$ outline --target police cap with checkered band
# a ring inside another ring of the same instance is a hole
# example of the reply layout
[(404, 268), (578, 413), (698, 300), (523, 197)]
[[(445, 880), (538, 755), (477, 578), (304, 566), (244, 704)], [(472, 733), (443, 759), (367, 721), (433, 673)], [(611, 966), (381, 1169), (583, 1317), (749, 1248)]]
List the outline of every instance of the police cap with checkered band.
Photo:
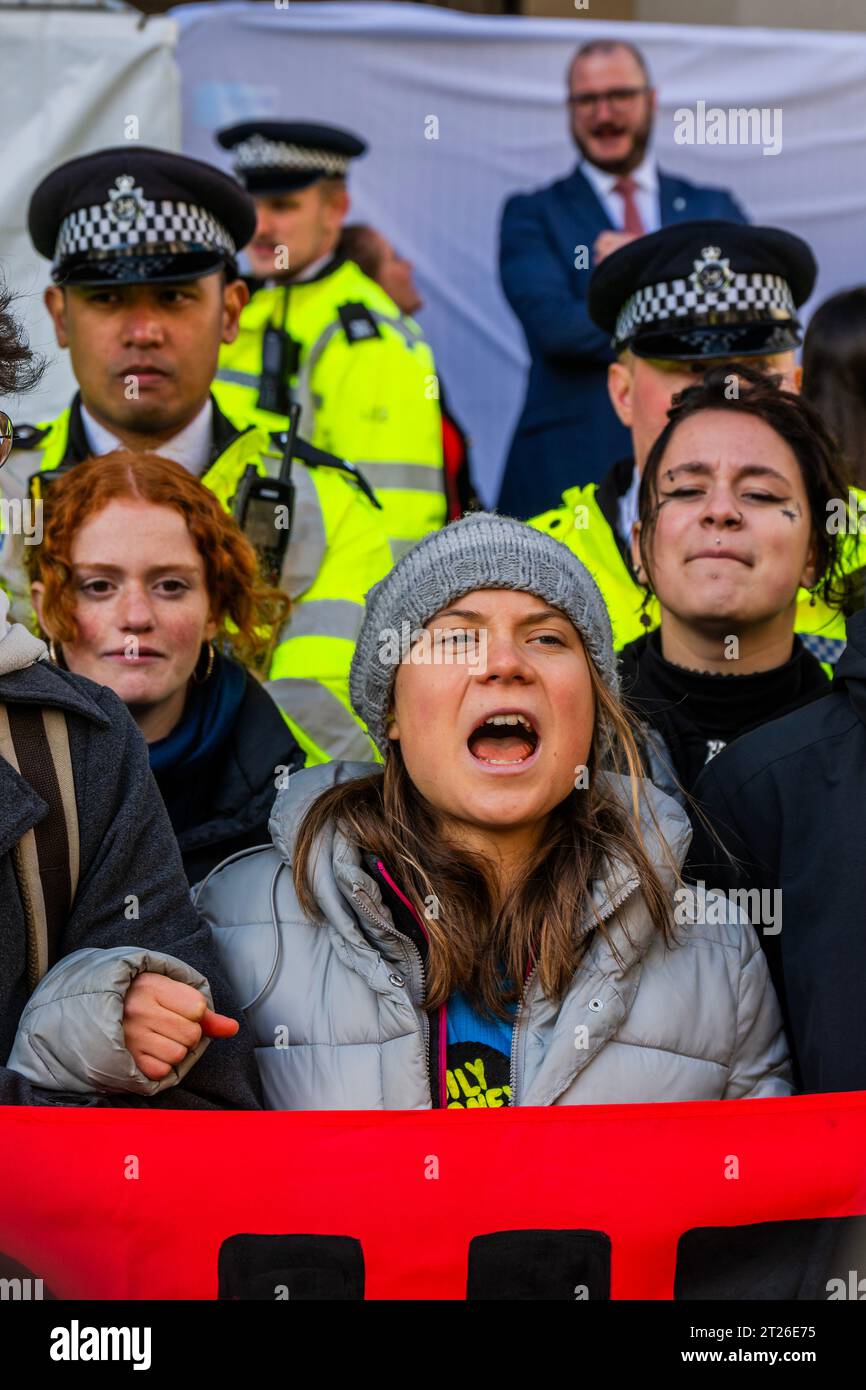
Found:
[(367, 145), (354, 134), (334, 126), (294, 121), (249, 120), (224, 129), (217, 134), (217, 143), (230, 152), (235, 173), (251, 194), (265, 196), (300, 190), (323, 178), (345, 177), (351, 160), (365, 154)]
[(38, 252), (52, 261), (52, 279), (61, 284), (178, 283), (202, 277), (225, 266), (231, 278), (237, 276), (236, 255), (253, 235), (256, 219), (254, 203), (235, 180), (221, 170), (195, 159), (150, 147), (128, 145), (98, 151), (60, 165), (41, 182), (30, 199), (28, 230)]
[(637, 356), (675, 361), (779, 354), (791, 350), (801, 343), (801, 327), (795, 312), (812, 291), (818, 270), (808, 243), (785, 230), (705, 219), (676, 224), (639, 238), (605, 258), (591, 276), (588, 292), (588, 309), (593, 322), (610, 334), (614, 351), (630, 350)]

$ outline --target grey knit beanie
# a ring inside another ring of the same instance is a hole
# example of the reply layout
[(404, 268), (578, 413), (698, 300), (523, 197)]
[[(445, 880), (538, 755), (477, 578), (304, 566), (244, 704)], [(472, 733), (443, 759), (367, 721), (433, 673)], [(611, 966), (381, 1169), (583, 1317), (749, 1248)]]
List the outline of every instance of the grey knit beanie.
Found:
[(365, 723), (378, 749), (384, 754), (388, 745), (386, 718), (398, 664), (393, 637), (421, 629), (437, 612), (468, 592), (483, 589), (507, 589), (536, 595), (566, 614), (578, 632), (600, 676), (613, 693), (618, 693), (618, 678), (609, 617), (597, 585), (587, 569), (562, 542), (519, 521), (489, 513), (474, 513), (428, 535), (400, 559), (391, 571), (367, 593), (365, 614), (350, 671), (350, 698), (355, 712)]

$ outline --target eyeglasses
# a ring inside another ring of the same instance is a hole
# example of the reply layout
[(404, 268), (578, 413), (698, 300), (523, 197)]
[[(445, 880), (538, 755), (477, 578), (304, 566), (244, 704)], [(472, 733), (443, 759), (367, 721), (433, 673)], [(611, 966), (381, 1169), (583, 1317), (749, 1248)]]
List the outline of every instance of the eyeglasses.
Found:
[(639, 96), (648, 92), (650, 88), (645, 85), (638, 87), (613, 89), (605, 92), (597, 93), (573, 93), (568, 95), (568, 103), (576, 107), (580, 112), (587, 113), (594, 111), (601, 102), (606, 102), (613, 111), (621, 111), (633, 104)]
[(0, 410), (0, 468), (4, 465), (8, 458), (12, 448), (13, 438), (13, 425), (9, 416)]

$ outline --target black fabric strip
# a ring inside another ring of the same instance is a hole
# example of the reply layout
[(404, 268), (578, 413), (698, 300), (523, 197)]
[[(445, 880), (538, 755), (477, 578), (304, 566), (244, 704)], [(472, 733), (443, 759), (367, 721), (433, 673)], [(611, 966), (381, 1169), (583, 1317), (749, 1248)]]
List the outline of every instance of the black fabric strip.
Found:
[(57, 958), (59, 939), (70, 907), (71, 887), (69, 868), (69, 843), (59, 784), (47, 739), (41, 711), (37, 708), (8, 704), (7, 711), (13, 743), (22, 777), (49, 806), (48, 814), (33, 826), (45, 906), (48, 941), (48, 969)]

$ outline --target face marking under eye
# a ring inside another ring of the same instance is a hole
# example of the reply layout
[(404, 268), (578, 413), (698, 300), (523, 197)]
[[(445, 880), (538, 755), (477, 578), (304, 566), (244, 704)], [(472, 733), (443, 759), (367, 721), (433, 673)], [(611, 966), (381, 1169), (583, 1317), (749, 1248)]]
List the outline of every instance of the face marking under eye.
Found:
[(784, 507), (780, 508), (782, 515), (788, 518), (792, 523), (797, 519), (802, 516), (802, 509), (799, 503), (794, 502), (793, 509), (791, 509)]

